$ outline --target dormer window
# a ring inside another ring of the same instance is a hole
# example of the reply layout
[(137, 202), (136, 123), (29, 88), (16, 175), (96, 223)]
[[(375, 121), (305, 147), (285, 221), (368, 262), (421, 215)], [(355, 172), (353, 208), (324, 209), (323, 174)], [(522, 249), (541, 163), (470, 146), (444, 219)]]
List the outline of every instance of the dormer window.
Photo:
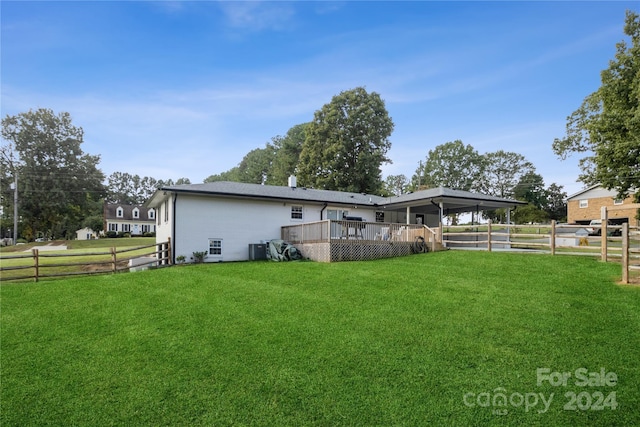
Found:
[(150, 209), (148, 212), (148, 218), (151, 219), (155, 219), (155, 211), (154, 209)]
[(118, 218), (122, 218), (124, 212), (122, 207), (118, 207), (116, 210), (116, 217)]
[(132, 212), (133, 216), (134, 219), (138, 219), (139, 217), (139, 210), (136, 206), (136, 208), (134, 208)]

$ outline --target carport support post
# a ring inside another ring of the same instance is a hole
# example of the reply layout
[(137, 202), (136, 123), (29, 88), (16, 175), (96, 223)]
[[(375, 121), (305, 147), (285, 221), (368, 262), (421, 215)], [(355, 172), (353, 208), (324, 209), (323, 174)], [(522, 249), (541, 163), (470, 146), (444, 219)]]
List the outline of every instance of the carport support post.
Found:
[(607, 227), (608, 219), (607, 206), (603, 206), (601, 209), (601, 261), (607, 262)]
[(406, 211), (406, 224), (410, 224), (410, 206), (407, 206)]
[(439, 203), (439, 225), (440, 223), (439, 232), (439, 239), (440, 243), (444, 245), (443, 238), (443, 228), (444, 224), (443, 223), (443, 218), (444, 204), (441, 200)]
[(492, 224), (491, 220), (488, 220), (487, 229), (487, 247), (489, 252), (493, 251), (492, 250)]
[(629, 284), (629, 223), (625, 222), (622, 227), (622, 258), (621, 262), (622, 266), (622, 284)]

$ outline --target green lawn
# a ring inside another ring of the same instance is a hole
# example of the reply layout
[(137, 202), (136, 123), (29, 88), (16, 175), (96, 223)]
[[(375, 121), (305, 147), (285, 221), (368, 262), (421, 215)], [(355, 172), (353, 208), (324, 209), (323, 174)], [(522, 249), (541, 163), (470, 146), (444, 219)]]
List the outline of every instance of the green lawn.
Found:
[[(583, 257), (449, 251), (384, 260), (327, 264), (307, 262), (287, 263), (252, 262), (183, 266), (133, 273), (1, 286), (1, 425), (6, 426), (55, 425), (234, 425), (288, 426), (385, 425), (611, 425), (628, 426), (640, 424), (640, 288), (615, 285), (620, 275), (620, 264), (606, 264)], [(571, 372), (566, 385), (537, 384), (537, 370), (547, 368), (551, 372)], [(589, 372), (609, 371), (609, 384), (582, 385), (580, 367)], [(510, 399), (503, 407), (500, 392)]]
[[(0, 266), (4, 268), (20, 266), (33, 266), (34, 261), (31, 255), (31, 249), (43, 246), (67, 247), (63, 250), (40, 250), (40, 257), (39, 262), (41, 275), (73, 273), (84, 271), (94, 271), (98, 268), (110, 270), (110, 265), (106, 264), (111, 261), (110, 249), (115, 247), (117, 251), (128, 250), (117, 255), (117, 259), (124, 260), (130, 258), (149, 254), (155, 251), (154, 247), (135, 250), (130, 249), (155, 244), (155, 238), (144, 238), (110, 238), (91, 240), (57, 241), (13, 246), (4, 248), (0, 255)], [(1, 273), (0, 280), (7, 280), (23, 276), (34, 275), (34, 270), (30, 268), (25, 270), (6, 270)], [(88, 266), (66, 265), (59, 264), (75, 264), (81, 263), (92, 264)]]
[(51, 245), (60, 245), (65, 246), (69, 249), (79, 250), (86, 249), (108, 249), (112, 247), (122, 248), (127, 247), (143, 246), (152, 244), (156, 241), (155, 237), (137, 237), (133, 238), (106, 238), (90, 240), (61, 240), (42, 242), (31, 242), (26, 244), (4, 247), (0, 247), (0, 254), (8, 254), (16, 252), (22, 252), (34, 248)]

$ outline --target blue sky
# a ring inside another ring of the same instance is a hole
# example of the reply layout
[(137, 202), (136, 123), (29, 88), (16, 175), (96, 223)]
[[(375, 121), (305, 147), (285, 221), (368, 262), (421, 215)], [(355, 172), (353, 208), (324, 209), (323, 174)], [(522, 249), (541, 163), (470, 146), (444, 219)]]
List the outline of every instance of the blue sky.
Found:
[(312, 120), (314, 113), (339, 92), (361, 86), (380, 94), (395, 124), (389, 156), (394, 164), (383, 165), (383, 174), (404, 174), (410, 177), (431, 148), (458, 139), (484, 153), (501, 149), (518, 152), (532, 162), (548, 184), (556, 181), (570, 194), (579, 190), (577, 156), (561, 162), (550, 150), (554, 137), (563, 137), (567, 118), (600, 83), (600, 73), (614, 57), (616, 43), (622, 40), (625, 9), (639, 10), (637, 2), (305, 2), (125, 1), (61, 2), (1, 1), (1, 117), (39, 108), (67, 111), (85, 132), (84, 152), (101, 155), (100, 167), (106, 175), (119, 171), (162, 179), (188, 177), (193, 183), (236, 166), (248, 151), (262, 147), (275, 136), (284, 135), (291, 126)]

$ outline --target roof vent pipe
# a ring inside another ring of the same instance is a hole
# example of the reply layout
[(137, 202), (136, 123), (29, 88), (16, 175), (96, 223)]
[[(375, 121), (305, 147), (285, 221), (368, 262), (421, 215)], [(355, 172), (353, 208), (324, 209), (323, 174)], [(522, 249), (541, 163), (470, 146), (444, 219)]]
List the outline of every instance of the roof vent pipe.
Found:
[(296, 188), (297, 184), (296, 180), (296, 176), (292, 175), (288, 177), (288, 186), (292, 188)]

